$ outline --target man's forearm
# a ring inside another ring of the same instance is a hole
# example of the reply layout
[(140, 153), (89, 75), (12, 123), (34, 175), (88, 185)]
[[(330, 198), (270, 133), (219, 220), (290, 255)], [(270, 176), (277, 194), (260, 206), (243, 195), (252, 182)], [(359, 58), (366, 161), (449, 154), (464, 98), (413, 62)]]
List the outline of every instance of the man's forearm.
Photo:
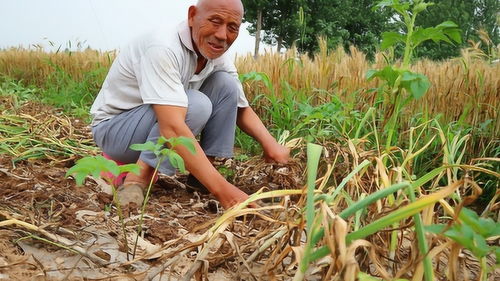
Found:
[[(194, 135), (184, 121), (185, 115), (179, 113), (171, 115), (171, 110), (167, 112), (161, 107), (155, 106), (155, 111), (159, 117), (159, 129), (161, 135), (167, 138), (183, 136), (191, 138), (193, 141), (197, 152), (193, 155), (188, 149), (183, 146), (179, 146), (174, 148), (178, 154), (182, 157), (189, 172), (195, 176), (199, 181), (209, 189), (209, 191), (216, 195), (220, 193), (222, 188), (227, 182), (213, 166), (196, 140)], [(182, 109), (178, 111), (182, 113)]]
[(263, 148), (272, 144), (276, 142), (275, 138), (271, 135), (260, 119), (251, 107), (238, 108), (237, 123), (238, 127), (244, 132), (255, 139), (255, 140), (261, 144)]
[(269, 132), (255, 112), (249, 106), (244, 108), (239, 108), (238, 110), (237, 125), (246, 133), (251, 136), (258, 141), (261, 145), (263, 149), (264, 153), (264, 157), (268, 162), (287, 163), (289, 159), (289, 155), (290, 151), (289, 149), (279, 144), (273, 136)]

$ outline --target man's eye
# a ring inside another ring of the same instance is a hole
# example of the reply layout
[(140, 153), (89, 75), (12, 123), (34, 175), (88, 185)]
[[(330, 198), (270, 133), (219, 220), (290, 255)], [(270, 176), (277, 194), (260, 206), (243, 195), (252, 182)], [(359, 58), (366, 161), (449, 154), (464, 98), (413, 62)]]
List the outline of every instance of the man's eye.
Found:
[(216, 19), (210, 19), (210, 23), (211, 22), (215, 24), (219, 24), (222, 22), (220, 20)]
[(239, 27), (234, 25), (229, 25), (228, 29), (232, 32), (237, 32), (239, 31)]

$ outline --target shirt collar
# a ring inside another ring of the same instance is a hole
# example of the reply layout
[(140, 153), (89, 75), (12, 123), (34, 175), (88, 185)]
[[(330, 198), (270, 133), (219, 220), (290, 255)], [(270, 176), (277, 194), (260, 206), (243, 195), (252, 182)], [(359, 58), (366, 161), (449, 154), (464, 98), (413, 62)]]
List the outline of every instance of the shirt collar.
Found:
[(196, 54), (196, 53), (193, 46), (191, 35), (191, 31), (187, 20), (182, 22), (177, 26), (178, 35), (183, 45), (191, 51)]

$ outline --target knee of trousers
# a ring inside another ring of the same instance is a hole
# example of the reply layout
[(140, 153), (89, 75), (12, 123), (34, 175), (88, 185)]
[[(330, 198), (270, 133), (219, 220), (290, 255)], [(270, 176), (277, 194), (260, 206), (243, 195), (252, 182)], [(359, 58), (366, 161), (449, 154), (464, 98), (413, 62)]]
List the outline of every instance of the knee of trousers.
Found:
[(187, 97), (188, 95), (188, 106), (186, 118), (186, 122), (188, 126), (193, 132), (196, 136), (203, 128), (209, 119), (212, 113), (212, 103), (208, 97), (204, 94), (199, 91), (195, 90), (188, 90)]
[[(224, 71), (217, 71), (209, 76), (205, 82), (206, 85), (210, 85), (212, 88), (212, 92), (217, 92), (219, 96), (220, 100), (224, 100), (225, 102), (229, 102), (233, 104), (237, 105), (238, 100), (239, 96), (239, 80), (230, 74)], [(203, 93), (203, 85), (201, 90)]]

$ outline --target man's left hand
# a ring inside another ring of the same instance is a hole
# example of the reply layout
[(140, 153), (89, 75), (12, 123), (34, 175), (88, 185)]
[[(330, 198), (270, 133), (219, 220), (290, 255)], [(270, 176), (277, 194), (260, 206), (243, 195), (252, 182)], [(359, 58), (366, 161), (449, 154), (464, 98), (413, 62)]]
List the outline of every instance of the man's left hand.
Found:
[(264, 149), (264, 158), (266, 162), (274, 162), (278, 163), (285, 164), (288, 162), (290, 155), (290, 148), (284, 146), (277, 143), (276, 143), (272, 146)]

